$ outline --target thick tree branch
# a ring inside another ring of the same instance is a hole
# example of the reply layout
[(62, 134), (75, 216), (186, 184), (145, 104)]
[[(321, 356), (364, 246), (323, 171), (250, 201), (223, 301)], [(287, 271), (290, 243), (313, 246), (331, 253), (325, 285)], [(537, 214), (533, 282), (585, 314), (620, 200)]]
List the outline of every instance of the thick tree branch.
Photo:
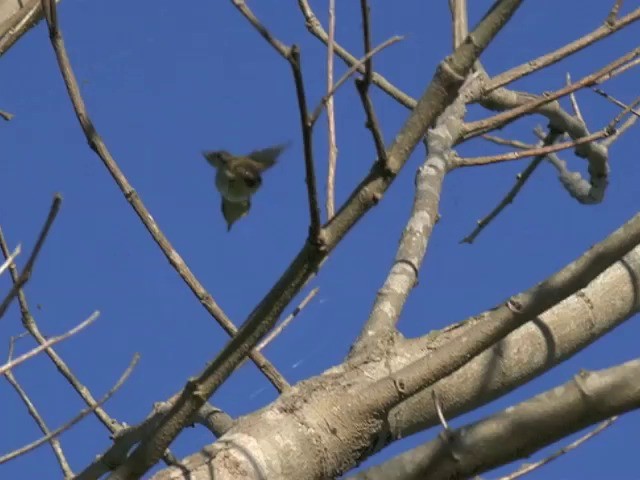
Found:
[(640, 385), (637, 381), (640, 371), (640, 360), (634, 360), (618, 366), (594, 372), (581, 372), (571, 381), (476, 423), (449, 432), (446, 442), (440, 437), (393, 459), (378, 467), (373, 468), (351, 478), (355, 479), (380, 480), (389, 478), (389, 473), (406, 478), (427, 478), (431, 480), (444, 480), (468, 478), (521, 458), (525, 458), (540, 449), (582, 429), (613, 416), (640, 408)]
[(629, 252), (640, 243), (640, 213), (573, 262), (534, 287), (509, 299), (501, 305), (480, 315), (481, 320), (454, 341), (448, 342), (431, 355), (426, 356), (367, 387), (367, 394), (373, 404), (368, 408), (390, 408), (454, 372), (485, 350), (513, 331), (586, 286), (611, 265)]

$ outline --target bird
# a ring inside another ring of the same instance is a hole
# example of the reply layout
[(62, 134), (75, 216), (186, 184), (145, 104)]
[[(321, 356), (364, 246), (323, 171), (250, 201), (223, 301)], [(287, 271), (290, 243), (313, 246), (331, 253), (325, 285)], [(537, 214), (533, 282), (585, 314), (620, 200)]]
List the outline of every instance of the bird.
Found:
[(262, 173), (273, 166), (282, 152), (289, 146), (288, 142), (263, 149), (254, 151), (248, 154), (236, 156), (224, 150), (214, 151), (203, 151), (202, 153), (208, 163), (216, 169), (215, 185), (221, 196), (221, 209), (227, 224), (227, 231), (230, 231), (233, 224), (249, 212), (251, 205), (251, 198), (262, 185)]

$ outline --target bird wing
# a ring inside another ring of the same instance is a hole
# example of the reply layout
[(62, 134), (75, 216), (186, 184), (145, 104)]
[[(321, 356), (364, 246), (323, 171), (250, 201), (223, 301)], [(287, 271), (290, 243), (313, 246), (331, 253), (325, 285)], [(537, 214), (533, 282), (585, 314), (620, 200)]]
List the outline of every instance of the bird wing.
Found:
[(274, 165), (278, 157), (289, 145), (289, 143), (285, 143), (264, 149), (254, 151), (248, 154), (247, 157), (252, 160), (261, 171), (263, 171), (269, 168)]
[(226, 152), (222, 151), (203, 151), (202, 153), (208, 163), (217, 169), (223, 166)]
[(229, 231), (234, 223), (241, 218), (247, 214), (250, 208), (251, 204), (249, 199), (239, 202), (231, 202), (226, 199), (222, 197), (221, 209), (224, 217), (227, 223), (228, 231)]

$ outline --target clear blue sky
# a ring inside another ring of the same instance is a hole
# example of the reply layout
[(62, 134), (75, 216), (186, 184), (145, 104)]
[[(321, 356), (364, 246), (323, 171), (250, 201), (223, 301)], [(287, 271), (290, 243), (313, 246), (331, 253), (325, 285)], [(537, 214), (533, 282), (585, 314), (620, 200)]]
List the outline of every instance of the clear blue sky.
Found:
[[(59, 10), (61, 27), (92, 118), (110, 150), (170, 240), (233, 321), (240, 324), (288, 264), (305, 239), (308, 220), (297, 106), (289, 67), (227, 1), (153, 2), (62, 0)], [(42, 331), (52, 335), (65, 331), (99, 309), (102, 316), (92, 327), (56, 348), (76, 374), (98, 398), (111, 387), (137, 351), (143, 356), (133, 376), (105, 408), (116, 419), (134, 424), (146, 416), (153, 402), (171, 396), (228, 340), (168, 264), (82, 136), (55, 63), (43, 23), (2, 58), (1, 108), (17, 115), (12, 122), (1, 124), (0, 223), (12, 246), (21, 241), (29, 253), (55, 191), (64, 194), (64, 205), (26, 291)], [(418, 287), (413, 292), (399, 326), (406, 335), (418, 335), (472, 315), (548, 276), (638, 212), (639, 148), (635, 129), (611, 149), (611, 179), (605, 202), (597, 206), (578, 206), (561, 188), (551, 165), (543, 164), (515, 202), (472, 246), (457, 243), (511, 186), (525, 162), (455, 172), (446, 179), (441, 208), (442, 220), (435, 230)], [(364, 321), (391, 264), (412, 200), (414, 174), (423, 152), (411, 159), (381, 204), (353, 229), (307, 290), (319, 285), (319, 295), (266, 353), (291, 383), (302, 380), (341, 361)], [(447, 1), (371, 2), (374, 44), (398, 33), (406, 40), (385, 50), (375, 61), (376, 68), (409, 94), (419, 96), (451, 44)], [(611, 2), (540, 0), (526, 3), (482, 58), (490, 74), (517, 65), (592, 30), (603, 21)], [(294, 142), (278, 166), (266, 174), (264, 189), (256, 195), (251, 213), (227, 233), (213, 186), (213, 171), (200, 155), (200, 150), (226, 148), (240, 153), (287, 140)], [(638, 469), (629, 439), (637, 437), (640, 417), (634, 412), (596, 439), (528, 478), (630, 478)], [(638, 356), (639, 325), (637, 317), (550, 373), (476, 413), (452, 421), (455, 427), (565, 382), (580, 369), (602, 369)], [(336, 203), (341, 204), (374, 159), (374, 150), (353, 85), (348, 83), (336, 97), (339, 154)], [(250, 2), (257, 14), (283, 42), (300, 44), (310, 105), (316, 104), (324, 88), (324, 48), (308, 34), (294, 2)], [(51, 428), (59, 427), (84, 406), (43, 355), (14, 371)], [(637, 25), (517, 86), (537, 93), (563, 86), (566, 70), (576, 79), (635, 47), (640, 29)], [(234, 416), (248, 413), (275, 399), (275, 392), (252, 364), (245, 364), (216, 394), (212, 402)], [(5, 453), (38, 438), (41, 434), (8, 384), (0, 381), (0, 452)], [(110, 444), (107, 431), (91, 416), (60, 438), (70, 463), (78, 471)], [(1, 468), (2, 478), (54, 478), (60, 473), (50, 448), (46, 446)], [(339, 2), (337, 39), (357, 54), (361, 53), (359, 2)], [(591, 131), (603, 127), (618, 110), (588, 90), (578, 95)], [(408, 112), (377, 91), (373, 96), (387, 142), (394, 136)], [(191, 453), (213, 438), (203, 428), (187, 429), (171, 447), (179, 457)], [(638, 95), (638, 71), (608, 83), (606, 90), (626, 102)], [(9, 337), (22, 331), (16, 304), (0, 323), (0, 355), (5, 355)], [(432, 430), (395, 444), (367, 463), (379, 462), (435, 435)], [(324, 116), (315, 135), (315, 152), (320, 178), (326, 170), (326, 137)], [(546, 121), (535, 116), (502, 133), (532, 142), (531, 128)], [(461, 154), (480, 155), (503, 151), (482, 141), (463, 146)], [(491, 2), (473, 2), (472, 25)], [(585, 171), (584, 161), (564, 152), (571, 168)], [(34, 343), (23, 339), (18, 351), (26, 351)], [(2, 292), (10, 288), (6, 274), (0, 281)]]

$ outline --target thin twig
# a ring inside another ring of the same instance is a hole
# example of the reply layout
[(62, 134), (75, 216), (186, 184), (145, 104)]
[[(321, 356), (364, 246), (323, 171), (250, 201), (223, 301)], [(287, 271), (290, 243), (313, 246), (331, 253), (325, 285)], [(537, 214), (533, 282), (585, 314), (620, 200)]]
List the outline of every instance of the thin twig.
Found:
[(372, 57), (385, 48), (404, 39), (404, 37), (396, 35), (390, 38), (371, 50), (370, 52), (355, 62), (335, 84), (330, 92), (327, 93), (321, 100), (310, 116), (309, 121), (310, 125), (313, 126), (321, 114), (329, 98), (334, 95), (339, 88), (357, 71), (365, 64), (368, 59)]
[[(46, 423), (25, 391), (14, 376), (12, 371), (9, 370), (4, 373), (5, 378), (14, 389), (27, 408), (29, 414), (34, 420), (44, 435), (49, 435), (50, 431)], [(73, 472), (65, 456), (58, 438), (51, 438), (50, 443), (53, 451), (63, 472), (65, 478), (72, 478)], [(15, 340), (19, 337), (13, 337), (10, 339), (8, 360), (12, 360), (15, 343)]]
[[(586, 123), (583, 117), (578, 103), (574, 91), (569, 96), (570, 100), (574, 113), (576, 117), (582, 124), (586, 126)], [(571, 76), (567, 71), (566, 76), (566, 84), (571, 86)]]
[[(144, 204), (141, 198), (131, 185), (111, 154), (96, 130), (90, 118), (80, 91), (65, 48), (62, 35), (56, 20), (56, 7), (52, 0), (42, 0), (43, 8), (50, 34), (51, 43), (55, 53), (62, 76), (75, 112), (81, 127), (90, 146), (99, 157), (153, 239), (176, 271), (206, 310), (222, 327), (231, 336), (235, 335), (238, 330), (235, 326), (193, 273), (162, 231)], [(278, 391), (282, 391), (288, 387), (288, 383), (269, 361), (257, 352), (251, 352), (249, 356), (275, 387)]]
[(361, 13), (362, 17), (365, 57), (369, 56), (365, 62), (365, 71), (363, 79), (356, 79), (356, 85), (367, 119), (365, 126), (371, 132), (376, 150), (378, 161), (386, 168), (388, 164), (388, 160), (381, 130), (369, 92), (369, 88), (371, 84), (373, 76), (373, 65), (372, 58), (369, 54), (371, 50), (370, 25), (370, 9), (366, 0), (361, 0)]
[(568, 57), (605, 38), (635, 22), (640, 20), (640, 7), (624, 17), (614, 22), (599, 26), (597, 29), (582, 36), (576, 40), (564, 45), (556, 50), (529, 61), (491, 78), (486, 86), (485, 95), (514, 81), (524, 77), (556, 63)]
[(326, 195), (327, 195), (326, 202), (327, 220), (329, 220), (335, 215), (335, 181), (337, 158), (337, 151), (335, 122), (334, 99), (334, 95), (328, 95), (333, 90), (335, 24), (335, 0), (329, 0), (328, 16), (329, 18), (329, 38), (327, 46), (327, 93), (328, 96), (326, 105), (327, 111), (328, 157), (328, 165)]
[[(90, 407), (82, 410), (78, 415), (64, 425), (35, 441), (21, 448), (0, 457), (0, 464), (5, 463), (17, 457), (29, 452), (56, 437), (76, 424), (85, 417), (91, 413), (94, 407)], [(139, 359), (139, 354), (136, 353), (133, 358), (130, 364), (118, 381), (109, 391), (109, 392), (98, 401), (96, 406), (102, 405), (113, 396), (131, 374)]]
[(263, 26), (259, 20), (247, 6), (244, 0), (231, 0), (232, 3), (270, 45), (285, 58), (287, 58), (289, 54), (290, 48), (288, 47), (271, 34), (267, 28)]
[[(416, 100), (398, 88), (377, 72), (373, 72), (373, 83), (402, 105), (409, 109), (413, 109), (416, 105)], [(298, 4), (305, 21), (305, 25), (312, 35), (313, 35), (326, 45), (328, 40), (328, 34), (323, 28), (321, 23), (311, 8), (308, 0), (298, 0)], [(364, 68), (363, 63), (361, 63), (343, 47), (339, 44), (335, 42), (334, 49), (337, 55), (349, 66), (353, 66), (359, 64), (358, 71), (364, 74)]]
[(19, 277), (3, 301), (0, 305), (0, 318), (3, 316), (13, 299), (17, 294), (21, 287), (27, 283), (31, 276), (32, 270), (39, 253), (49, 233), (51, 227), (59, 211), (62, 201), (62, 196), (56, 192), (46, 220), (42, 228), (32, 252), (26, 263), (24, 268)]
[[(627, 105), (614, 97), (608, 94), (603, 90), (596, 87), (592, 87), (592, 90), (596, 93), (618, 106), (622, 108), (627, 108)], [(640, 117), (640, 113), (632, 108), (628, 111), (638, 117)]]
[(21, 246), (19, 243), (16, 248), (14, 250), (6, 259), (0, 267), (0, 275), (8, 268), (12, 265), (14, 260), (21, 252)]
[(449, 426), (442, 410), (441, 404), (437, 395), (436, 389), (435, 388), (431, 390), (432, 398), (436, 411), (439, 420), (445, 432), (449, 432), (451, 430)]
[(304, 155), (306, 175), (306, 181), (310, 216), (309, 239), (312, 243), (316, 244), (320, 241), (319, 236), (321, 226), (317, 192), (315, 171), (313, 159), (312, 138), (312, 125), (309, 118), (300, 60), (300, 51), (298, 45), (293, 45), (290, 52), (288, 59), (292, 69), (296, 90), (299, 109), (304, 149)]
[(469, 139), (487, 132), (496, 128), (502, 127), (527, 114), (553, 101), (563, 97), (582, 88), (597, 84), (599, 80), (609, 76), (617, 69), (628, 64), (632, 60), (640, 55), (640, 47), (638, 47), (617, 59), (593, 73), (584, 77), (577, 82), (551, 93), (539, 97), (520, 106), (485, 119), (468, 123), (464, 127), (465, 132), (464, 138)]
[(588, 440), (592, 438), (613, 424), (618, 418), (616, 415), (600, 424), (595, 428), (575, 441), (553, 453), (549, 456), (537, 462), (524, 465), (514, 472), (508, 475), (502, 477), (498, 480), (514, 480), (536, 469), (545, 465), (576, 448)]
[(617, 129), (616, 133), (605, 139), (601, 143), (603, 147), (608, 148), (611, 144), (619, 139), (621, 135), (627, 131), (627, 130), (633, 126), (640, 117), (634, 115), (630, 115), (624, 123)]
[[(114, 434), (120, 427), (119, 423), (113, 419), (101, 408), (96, 405), (96, 401), (91, 394), (88, 388), (81, 383), (73, 374), (66, 364), (53, 348), (47, 348), (46, 353), (54, 364), (56, 368), (77, 392), (89, 407), (95, 408), (94, 412), (100, 421)], [(41, 345), (48, 341), (40, 331), (33, 316), (31, 315), (24, 290), (20, 289), (18, 293), (18, 300), (22, 317), (22, 323), (27, 332)], [(6, 258), (8, 254), (8, 245), (0, 228), (0, 249)], [(10, 272), (14, 284), (19, 280), (19, 274), (16, 265), (10, 265)]]
[(493, 135), (486, 134), (481, 137), (487, 140), (499, 145), (509, 146), (517, 148), (524, 149), (533, 148), (533, 145), (528, 144), (517, 140), (506, 139)]
[[(477, 222), (476, 228), (459, 243), (473, 243), (477, 237), (508, 205), (512, 203), (515, 198), (526, 182), (546, 156), (541, 154), (532, 160), (532, 161), (522, 173), (517, 176), (517, 182), (510, 190), (498, 205), (486, 216)], [(552, 145), (562, 134), (552, 129), (542, 143), (543, 146)]]
[[(366, 0), (360, 0), (361, 13), (363, 29), (364, 52), (366, 56), (371, 50), (370, 16), (370, 8)], [(372, 57), (368, 57), (365, 62), (364, 80), (368, 86), (371, 85), (373, 76), (373, 66)]]
[(607, 127), (602, 130), (593, 134), (578, 139), (556, 144), (538, 147), (504, 154), (489, 156), (466, 158), (456, 158), (452, 159), (451, 164), (453, 168), (481, 166), (509, 161), (517, 160), (528, 157), (537, 156), (545, 156), (551, 153), (566, 149), (605, 138), (611, 135), (615, 132), (614, 128)]
[(49, 338), (45, 343), (37, 346), (26, 353), (0, 366), (0, 375), (2, 375), (6, 372), (14, 368), (18, 365), (40, 353), (47, 348), (52, 346), (74, 335), (95, 321), (99, 317), (99, 312), (95, 311), (91, 316), (75, 327), (61, 335)]
[(624, 73), (628, 70), (637, 66), (640, 62), (640, 58), (636, 58), (636, 59), (628, 62), (618, 67), (603, 77), (594, 82), (595, 85), (599, 85), (611, 79)]
[(319, 287), (316, 287), (311, 290), (294, 310), (275, 328), (255, 347), (258, 351), (262, 350), (277, 337), (306, 306), (315, 296), (319, 292)]

